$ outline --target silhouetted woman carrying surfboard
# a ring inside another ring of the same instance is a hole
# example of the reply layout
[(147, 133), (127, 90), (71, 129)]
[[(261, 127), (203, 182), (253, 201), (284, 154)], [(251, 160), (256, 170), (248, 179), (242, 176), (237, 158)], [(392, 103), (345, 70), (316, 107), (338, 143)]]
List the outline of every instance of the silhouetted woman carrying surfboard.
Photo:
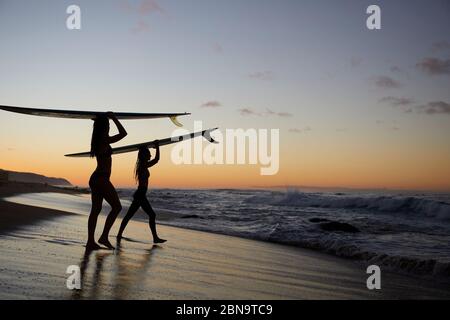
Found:
[[(122, 208), (117, 192), (110, 180), (112, 165), (112, 149), (110, 144), (120, 141), (128, 134), (119, 121), (112, 112), (108, 112), (105, 116), (100, 116), (95, 119), (94, 124), (91, 143), (91, 157), (96, 157), (97, 161), (97, 167), (91, 176), (89, 181), (89, 185), (91, 189), (92, 207), (88, 222), (88, 240), (86, 246), (86, 250), (96, 250), (101, 248), (95, 241), (95, 232), (98, 216), (101, 211), (103, 200), (105, 200), (111, 205), (111, 211), (107, 217), (103, 232), (98, 242), (110, 249), (115, 249), (108, 240), (109, 232)], [(117, 127), (119, 132), (117, 135), (109, 136), (110, 125), (109, 124), (109, 118), (113, 121)]]
[(154, 243), (164, 243), (166, 240), (159, 238), (156, 229), (156, 220), (155, 222), (156, 215), (151, 206), (146, 196), (148, 188), (148, 183), (150, 175), (149, 168), (152, 167), (158, 163), (160, 159), (160, 150), (158, 141), (156, 141), (156, 157), (151, 161), (151, 153), (147, 147), (141, 147), (139, 150), (135, 171), (135, 177), (138, 183), (138, 188), (133, 197), (133, 201), (126, 215), (122, 221), (117, 238), (119, 242), (122, 238), (123, 232), (131, 218), (132, 218), (139, 208), (141, 208), (146, 212), (149, 217), (149, 224), (152, 234)]

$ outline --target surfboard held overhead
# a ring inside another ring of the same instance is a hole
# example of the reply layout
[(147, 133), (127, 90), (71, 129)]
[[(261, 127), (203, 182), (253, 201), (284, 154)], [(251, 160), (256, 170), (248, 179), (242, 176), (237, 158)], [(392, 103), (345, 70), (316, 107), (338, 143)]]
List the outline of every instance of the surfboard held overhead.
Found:
[[(219, 128), (214, 128), (185, 135), (167, 138), (159, 140), (159, 146), (163, 146), (172, 144), (192, 139), (200, 136), (204, 138), (211, 143), (219, 143), (211, 137), (211, 133)], [(129, 145), (112, 149), (112, 154), (120, 154), (138, 151), (140, 148), (144, 147), (151, 148), (156, 147), (156, 140), (146, 142), (137, 144)], [(75, 157), (79, 158), (86, 157), (90, 157), (90, 152), (80, 152), (82, 153), (67, 154), (66, 157)]]
[[(59, 118), (72, 119), (83, 119), (94, 120), (96, 117), (105, 115), (107, 112), (93, 111), (65, 110), (55, 109), (48, 109), (26, 108), (0, 105), (0, 110), (16, 113), (35, 116)], [(168, 118), (177, 126), (181, 127), (182, 125), (177, 119), (177, 117), (182, 116), (190, 115), (190, 113), (142, 113), (120, 112), (114, 112), (116, 117), (121, 120), (155, 119)]]

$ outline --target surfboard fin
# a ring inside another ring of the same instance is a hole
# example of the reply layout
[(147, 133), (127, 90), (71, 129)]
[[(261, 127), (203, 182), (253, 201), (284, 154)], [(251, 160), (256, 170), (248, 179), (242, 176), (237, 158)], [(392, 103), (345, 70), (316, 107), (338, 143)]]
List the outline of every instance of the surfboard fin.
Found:
[(203, 135), (204, 138), (211, 143), (216, 144), (220, 143), (219, 142), (213, 139), (210, 134), (213, 131), (218, 129), (217, 128), (210, 130), (206, 130)]
[(170, 117), (170, 119), (175, 125), (179, 127), (183, 127), (183, 125), (178, 121), (176, 116), (172, 116), (174, 117)]

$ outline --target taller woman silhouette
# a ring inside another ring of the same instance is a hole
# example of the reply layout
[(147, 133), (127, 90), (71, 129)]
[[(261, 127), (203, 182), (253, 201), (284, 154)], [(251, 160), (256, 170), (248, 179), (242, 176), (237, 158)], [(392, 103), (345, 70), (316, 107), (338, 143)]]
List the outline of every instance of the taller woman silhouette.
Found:
[[(108, 239), (110, 230), (122, 208), (117, 192), (110, 180), (112, 163), (112, 149), (110, 145), (123, 139), (127, 134), (127, 132), (112, 112), (108, 112), (105, 116), (100, 116), (95, 118), (91, 143), (91, 157), (96, 157), (97, 161), (97, 167), (91, 176), (89, 183), (91, 189), (92, 207), (89, 218), (88, 225), (88, 240), (86, 246), (86, 250), (96, 250), (102, 248), (96, 243), (94, 238), (98, 215), (101, 212), (103, 200), (106, 200), (112, 208), (106, 220), (103, 232), (98, 242), (110, 249), (114, 249)], [(113, 121), (118, 129), (119, 133), (114, 136), (109, 136), (109, 118)]]

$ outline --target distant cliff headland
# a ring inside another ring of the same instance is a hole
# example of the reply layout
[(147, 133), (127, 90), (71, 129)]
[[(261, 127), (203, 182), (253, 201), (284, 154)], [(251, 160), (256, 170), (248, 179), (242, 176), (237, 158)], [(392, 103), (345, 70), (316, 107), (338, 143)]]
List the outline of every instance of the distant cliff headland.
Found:
[(5, 170), (0, 169), (0, 181), (18, 182), (29, 183), (46, 184), (51, 186), (68, 187), (72, 187), (72, 185), (67, 179), (61, 178), (47, 177), (43, 175), (32, 173), (21, 172), (17, 172)]

